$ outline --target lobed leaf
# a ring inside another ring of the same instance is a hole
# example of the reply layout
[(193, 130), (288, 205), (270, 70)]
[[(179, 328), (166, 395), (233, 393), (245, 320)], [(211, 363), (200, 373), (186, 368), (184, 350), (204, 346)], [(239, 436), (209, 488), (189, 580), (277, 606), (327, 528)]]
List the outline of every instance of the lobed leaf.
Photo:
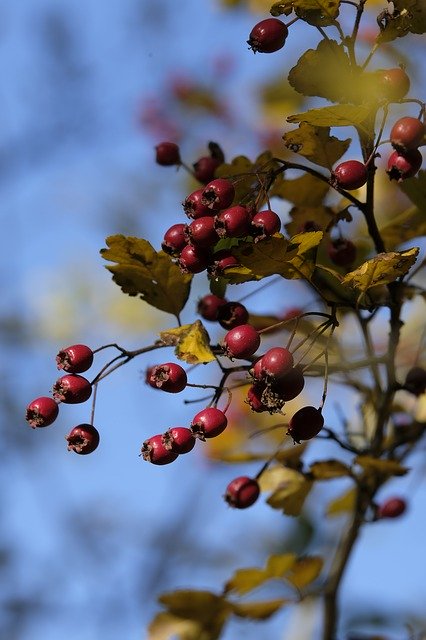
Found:
[(330, 188), (330, 184), (310, 174), (305, 174), (295, 179), (289, 180), (282, 177), (276, 180), (270, 191), (270, 197), (275, 196), (289, 201), (297, 206), (304, 207), (316, 207), (321, 205)]
[(216, 359), (210, 347), (210, 339), (209, 335), (201, 321), (197, 319), (194, 323), (162, 331), (159, 335), (161, 339), (165, 344), (175, 346), (175, 355), (180, 359), (190, 364), (207, 363)]
[(340, 0), (281, 0), (273, 4), (270, 11), (273, 16), (288, 15), (294, 10), (297, 16), (309, 24), (316, 26), (328, 26), (334, 23), (339, 14), (339, 10)]
[(342, 280), (343, 284), (348, 285), (364, 293), (371, 288), (380, 285), (388, 284), (395, 281), (406, 274), (416, 261), (419, 252), (419, 248), (415, 247), (405, 251), (399, 252), (380, 253), (362, 264), (361, 266), (345, 275)]
[(284, 468), (275, 467), (264, 472), (260, 479), (260, 486), (262, 491), (274, 491), (266, 501), (272, 508), (281, 509), (286, 515), (293, 516), (297, 516), (301, 513), (305, 500), (313, 486), (313, 482), (297, 471), (289, 468)]
[(352, 222), (352, 217), (346, 208), (336, 212), (332, 207), (320, 205), (322, 206), (297, 206), (292, 208), (289, 213), (290, 222), (285, 225), (286, 231), (291, 235), (298, 233), (301, 229), (308, 228), (310, 224), (314, 224), (317, 229), (327, 232), (341, 220), (344, 220), (348, 222)]
[(379, 17), (380, 34), (377, 38), (377, 43), (389, 42), (399, 37), (403, 37), (409, 33), (418, 34), (422, 34), (426, 32), (426, 5), (424, 0), (394, 0), (392, 13), (386, 10), (381, 13)]
[(391, 222), (380, 228), (380, 233), (386, 246), (391, 249), (396, 247), (403, 243), (418, 237), (426, 236), (426, 220), (425, 211), (414, 206), (409, 208), (395, 216)]
[(309, 470), (315, 479), (316, 480), (325, 480), (339, 478), (347, 476), (351, 474), (350, 468), (343, 463), (334, 459), (329, 460), (316, 462), (311, 465)]
[(337, 160), (346, 152), (350, 145), (351, 139), (342, 140), (330, 135), (330, 127), (316, 127), (306, 123), (302, 122), (297, 130), (291, 131), (284, 134), (283, 138), (285, 146), (292, 151), (301, 155), (312, 162), (324, 167), (331, 169)]
[(364, 122), (365, 123), (370, 113), (370, 109), (366, 106), (360, 105), (340, 104), (342, 105), (334, 105), (327, 107), (318, 108), (309, 110), (303, 113), (293, 115), (288, 117), (287, 121), (292, 123), (305, 122), (312, 125), (320, 127), (330, 127), (353, 126), (367, 133)]

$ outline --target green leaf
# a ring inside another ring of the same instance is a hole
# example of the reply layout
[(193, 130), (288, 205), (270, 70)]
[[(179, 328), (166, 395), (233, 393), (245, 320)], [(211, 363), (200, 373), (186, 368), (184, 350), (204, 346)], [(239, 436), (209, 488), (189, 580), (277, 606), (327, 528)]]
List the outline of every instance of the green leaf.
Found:
[(273, 4), (270, 11), (273, 16), (283, 15), (289, 15), (293, 9), (297, 16), (309, 24), (316, 26), (328, 26), (334, 23), (339, 14), (339, 10), (340, 0), (282, 0)]
[(288, 132), (284, 134), (283, 138), (285, 146), (292, 151), (301, 155), (312, 162), (324, 167), (331, 169), (335, 162), (346, 152), (350, 145), (351, 139), (342, 140), (330, 135), (330, 128), (326, 127), (316, 127), (302, 122), (297, 130)]
[(307, 586), (313, 582), (320, 574), (324, 563), (323, 562), (322, 558), (315, 556), (298, 559), (296, 563), (293, 566), (290, 572), (286, 577), (287, 581), (295, 587), (299, 592)]
[(356, 490), (353, 488), (351, 488), (342, 495), (335, 499), (330, 502), (328, 506), (326, 511), (326, 515), (330, 517), (349, 513), (354, 511), (356, 498)]
[(234, 614), (239, 617), (252, 619), (253, 620), (264, 620), (269, 618), (280, 609), (287, 604), (293, 603), (287, 599), (276, 599), (276, 600), (256, 602), (238, 603), (232, 603)]
[(339, 478), (350, 475), (350, 469), (346, 465), (339, 461), (334, 459), (330, 459), (332, 460), (321, 461), (313, 463), (310, 468), (310, 472), (316, 480), (326, 480), (330, 479)]
[(375, 286), (388, 284), (405, 275), (416, 261), (419, 252), (419, 248), (415, 247), (406, 251), (398, 252), (380, 253), (373, 258), (363, 263), (361, 266), (345, 275), (342, 280), (342, 283), (350, 286), (363, 293)]
[(159, 335), (161, 339), (165, 344), (175, 346), (175, 353), (178, 358), (190, 364), (207, 363), (216, 359), (210, 348), (210, 339), (208, 333), (199, 319), (194, 323), (162, 331)]
[(290, 222), (285, 225), (285, 229), (290, 236), (297, 234), (301, 230), (307, 228), (312, 224), (318, 229), (327, 232), (341, 220), (348, 222), (352, 222), (352, 217), (346, 208), (337, 212), (329, 206), (298, 206), (291, 209), (289, 213)]
[(426, 5), (424, 0), (394, 0), (392, 12), (386, 10), (381, 13), (378, 20), (380, 28), (380, 33), (377, 39), (377, 43), (389, 42), (399, 37), (403, 37), (409, 33), (418, 34), (422, 34), (426, 32)]
[(408, 468), (403, 466), (398, 461), (378, 459), (368, 456), (359, 456), (355, 458), (354, 462), (363, 468), (367, 472), (376, 475), (385, 476), (400, 476), (404, 475), (408, 472)]
[(330, 127), (353, 126), (369, 134), (364, 124), (369, 115), (370, 111), (368, 107), (361, 105), (356, 105), (342, 104), (319, 108), (309, 110), (303, 113), (293, 115), (288, 117), (287, 121), (292, 123), (305, 122), (312, 125), (320, 127)]
[(330, 185), (310, 174), (305, 174), (295, 179), (289, 180), (282, 178), (276, 180), (270, 192), (270, 197), (275, 196), (289, 201), (297, 206), (306, 207), (315, 207), (321, 205), (330, 188)]
[(106, 267), (113, 275), (113, 280), (120, 286), (124, 293), (134, 296), (139, 295), (144, 301), (160, 310), (173, 314), (177, 317), (188, 299), (192, 277), (190, 274), (183, 274), (178, 266), (174, 264), (169, 256), (162, 251), (156, 252), (148, 241), (134, 237), (126, 237), (122, 235), (117, 235), (106, 238), (107, 248), (101, 250), (102, 257), (107, 260), (118, 264)]

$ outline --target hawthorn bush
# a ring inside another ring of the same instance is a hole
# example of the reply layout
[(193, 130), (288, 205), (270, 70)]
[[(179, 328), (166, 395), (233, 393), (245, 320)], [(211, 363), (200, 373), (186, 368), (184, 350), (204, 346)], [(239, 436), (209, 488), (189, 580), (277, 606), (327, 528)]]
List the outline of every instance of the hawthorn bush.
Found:
[[(265, 559), (264, 567), (238, 569), (218, 592), (179, 590), (160, 597), (164, 609), (150, 624), (149, 639), (215, 640), (231, 616), (261, 621), (312, 596), (322, 600), (324, 609), (322, 639), (340, 638), (338, 594), (347, 564), (362, 527), (383, 519), (403, 516), (408, 501), (399, 495), (380, 503), (380, 491), (389, 480), (408, 473), (407, 461), (424, 434), (424, 424), (415, 418), (415, 401), (426, 389), (422, 334), (410, 354), (410, 362), (400, 358), (404, 305), (426, 292), (414, 277), (423, 269), (418, 246), (410, 245), (426, 231), (422, 217), (426, 179), (420, 149), (425, 141), (425, 103), (410, 94), (410, 78), (403, 65), (374, 69), (374, 54), (389, 43), (426, 30), (426, 10), (419, 0), (397, 0), (377, 16), (377, 30), (368, 52), (359, 37), (368, 1), (288, 0), (276, 3), (247, 36), (247, 55), (277, 55), (305, 22), (321, 40), (301, 56), (287, 74), (287, 83), (304, 99), (317, 98), (314, 107), (281, 117), (293, 126), (282, 135), (281, 149), (266, 149), (253, 160), (243, 156), (227, 159), (220, 143), (206, 141), (209, 154), (186, 162), (175, 140), (158, 140), (152, 158), (168, 172), (173, 165), (189, 173), (193, 187), (185, 198), (175, 224), (166, 230), (159, 251), (146, 238), (110, 236), (101, 252), (114, 281), (126, 295), (137, 296), (175, 319), (171, 327), (155, 336), (152, 343), (131, 351), (114, 343), (95, 348), (76, 343), (59, 350), (56, 365), (66, 373), (53, 384), (53, 397), (41, 396), (28, 404), (26, 416), (30, 428), (39, 429), (53, 424), (63, 404), (92, 401), (91, 422), (75, 426), (66, 438), (68, 450), (86, 456), (101, 446), (101, 429), (94, 419), (97, 388), (104, 378), (140, 355), (161, 350), (158, 361), (146, 370), (145, 381), (153, 393), (181, 394), (191, 388), (206, 390), (189, 425), (173, 425), (164, 433), (148, 435), (139, 452), (142, 460), (157, 465), (168, 464), (217, 438), (224, 438), (216, 457), (225, 462), (251, 465), (246, 475), (231, 477), (222, 497), (235, 510), (254, 508), (263, 492), (270, 507), (297, 519), (313, 486), (335, 479), (347, 479), (352, 487), (325, 507), (328, 516), (344, 514), (349, 523), (331, 561), (318, 555), (274, 554)], [(269, 315), (256, 313), (256, 293), (281, 280), (300, 280), (312, 295), (312, 306), (283, 315), (277, 299), (271, 296)], [(359, 403), (361, 416), (326, 422), (322, 411), (342, 386)], [(226, 433), (232, 426), (234, 408), (244, 402), (259, 430), (241, 434), (237, 448), (227, 447)], [(378, 214), (376, 188), (379, 178), (405, 195), (397, 200), (398, 210), (385, 220)], [(307, 462), (306, 454), (312, 441), (322, 439), (339, 448), (341, 455)], [(273, 580), (282, 582), (285, 597), (265, 600), (245, 599), (246, 595)], [(182, 324), (181, 313), (186, 308), (194, 278), (204, 283), (204, 292), (195, 305), (193, 322)], [(197, 384), (197, 370), (208, 365), (216, 376), (215, 384)], [(98, 352), (108, 350), (114, 353), (106, 364), (88, 377)], [(306, 401), (303, 394), (313, 378), (322, 383), (318, 397)], [(347, 349), (347, 327), (356, 325), (359, 337), (356, 348)], [(341, 139), (330, 132), (341, 127), (352, 132), (350, 138)], [(252, 435), (262, 436), (267, 447), (253, 449)], [(234, 293), (248, 282), (257, 284), (248, 295)], [(209, 328), (218, 330), (219, 340), (210, 339)], [(290, 206), (286, 216), (280, 211), (282, 201)]]

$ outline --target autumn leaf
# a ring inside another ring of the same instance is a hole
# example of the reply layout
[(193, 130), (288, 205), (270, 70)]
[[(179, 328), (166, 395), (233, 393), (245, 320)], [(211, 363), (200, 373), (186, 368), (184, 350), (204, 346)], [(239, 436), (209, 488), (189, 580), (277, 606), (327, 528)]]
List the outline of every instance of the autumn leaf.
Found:
[(286, 577), (287, 581), (295, 588), (300, 591), (313, 582), (320, 574), (323, 566), (323, 562), (322, 558), (315, 556), (309, 557), (299, 558), (292, 567), (289, 574)]
[(370, 113), (370, 108), (360, 105), (340, 104), (342, 105), (334, 105), (327, 107), (318, 108), (309, 110), (303, 113), (293, 115), (288, 117), (287, 121), (293, 123), (303, 122), (320, 127), (330, 127), (353, 126), (368, 133), (364, 124)]
[(270, 197), (275, 196), (291, 202), (296, 206), (305, 207), (316, 207), (321, 205), (331, 186), (326, 182), (310, 174), (305, 174), (295, 179), (288, 180), (283, 177), (276, 180), (270, 191)]
[(371, 259), (365, 262), (356, 269), (343, 276), (342, 283), (356, 289), (361, 292), (365, 292), (369, 289), (376, 286), (388, 284), (405, 275), (416, 261), (420, 249), (416, 247), (407, 250), (399, 252), (379, 253)]
[(328, 26), (334, 23), (339, 14), (340, 0), (280, 0), (272, 5), (270, 11), (273, 16), (289, 15), (293, 9), (297, 16), (309, 24), (316, 26)]
[(313, 486), (313, 482), (297, 471), (289, 468), (281, 467), (274, 467), (265, 471), (262, 475), (259, 481), (260, 485), (262, 491), (272, 491), (271, 496), (267, 499), (267, 503), (274, 509), (281, 509), (286, 515), (293, 516), (297, 516), (301, 513), (305, 500)]
[(355, 507), (356, 495), (356, 491), (353, 487), (340, 496), (332, 500), (329, 504), (326, 511), (326, 516), (337, 516), (349, 513), (353, 511)]
[(233, 613), (239, 617), (252, 619), (253, 620), (263, 620), (267, 619), (287, 604), (292, 604), (292, 601), (285, 599), (275, 599), (277, 600), (255, 602), (237, 603), (232, 603), (233, 609)]
[(159, 335), (161, 339), (165, 344), (175, 346), (175, 353), (178, 358), (190, 364), (207, 363), (216, 359), (210, 348), (210, 339), (208, 333), (199, 319), (194, 323), (162, 331)]
[(325, 480), (344, 477), (345, 476), (349, 476), (351, 472), (349, 468), (343, 463), (334, 459), (330, 459), (332, 460), (321, 461), (311, 464), (309, 471), (313, 476), (316, 480)]
[(302, 122), (297, 130), (291, 131), (284, 134), (283, 138), (285, 146), (292, 151), (301, 155), (312, 162), (324, 167), (331, 169), (335, 163), (346, 151), (351, 143), (351, 139), (342, 140), (330, 135), (330, 127), (316, 127)]
[(400, 476), (404, 475), (408, 472), (408, 468), (401, 465), (399, 462), (391, 460), (386, 460), (374, 458), (370, 456), (359, 456), (355, 458), (354, 462), (363, 468), (365, 471), (374, 475), (385, 476)]

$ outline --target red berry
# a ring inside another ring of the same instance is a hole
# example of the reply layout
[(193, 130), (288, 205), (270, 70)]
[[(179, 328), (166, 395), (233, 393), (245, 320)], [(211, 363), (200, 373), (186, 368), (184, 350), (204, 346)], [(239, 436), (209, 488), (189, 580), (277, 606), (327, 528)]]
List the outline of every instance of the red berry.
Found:
[(226, 334), (223, 340), (223, 345), (225, 353), (229, 358), (248, 358), (253, 355), (260, 345), (260, 336), (257, 330), (250, 324), (243, 324), (232, 329)]
[(90, 398), (92, 391), (92, 387), (89, 381), (85, 378), (79, 375), (71, 374), (59, 378), (55, 383), (52, 390), (54, 399), (58, 402), (62, 402), (68, 404), (73, 404), (85, 402)]
[(416, 175), (422, 164), (422, 155), (417, 148), (403, 153), (395, 151), (389, 156), (387, 167), (387, 171), (390, 181), (394, 179), (400, 182)]
[(178, 262), (180, 268), (183, 273), (200, 273), (206, 269), (209, 263), (210, 253), (204, 248), (192, 245), (186, 245), (182, 250), (179, 257)]
[(180, 151), (178, 145), (172, 142), (162, 142), (155, 147), (156, 151), (156, 162), (160, 165), (164, 166), (179, 165), (181, 164)]
[(249, 314), (245, 306), (238, 302), (227, 302), (219, 307), (217, 315), (217, 319), (219, 323), (223, 328), (228, 329), (247, 323), (249, 316)]
[(324, 419), (320, 410), (312, 406), (305, 406), (296, 412), (290, 420), (287, 434), (292, 437), (294, 442), (300, 443), (301, 440), (308, 440), (316, 436), (321, 430), (324, 424)]
[(219, 238), (218, 234), (216, 230), (215, 221), (214, 217), (210, 216), (204, 216), (194, 220), (191, 224), (186, 226), (185, 232), (185, 236), (188, 242), (199, 247), (206, 248), (211, 247), (218, 242)]
[(237, 258), (233, 255), (231, 251), (225, 249), (219, 251), (214, 254), (212, 260), (207, 268), (208, 272), (212, 277), (216, 278), (222, 275), (226, 268), (239, 265)]
[(158, 434), (147, 439), (144, 442), (141, 449), (141, 454), (144, 460), (157, 465), (163, 465), (171, 463), (178, 457), (178, 453), (166, 447), (164, 443), (162, 434)]
[(179, 393), (186, 387), (187, 381), (187, 375), (184, 369), (177, 363), (170, 362), (168, 363), (160, 364), (152, 367), (149, 374), (148, 383), (152, 387), (157, 388), (170, 393)]
[(271, 53), (277, 51), (283, 47), (288, 34), (288, 28), (282, 21), (276, 18), (269, 18), (261, 21), (254, 26), (247, 42), (254, 53), (258, 52), (265, 53)]
[(288, 349), (281, 347), (273, 347), (264, 354), (261, 359), (261, 376), (267, 378), (279, 379), (286, 375), (293, 367), (293, 357), (291, 353)]
[(251, 224), (252, 232), (256, 242), (262, 240), (279, 232), (281, 228), (281, 219), (273, 210), (265, 210), (257, 213), (253, 216)]
[(26, 420), (32, 428), (37, 428), (49, 426), (53, 423), (58, 415), (59, 411), (57, 403), (51, 397), (39, 397), (31, 402), (27, 407), (26, 412)]
[(390, 137), (391, 144), (397, 151), (404, 152), (415, 149), (421, 145), (424, 140), (426, 129), (425, 124), (416, 118), (410, 117), (404, 117), (396, 121), (391, 130)]
[(194, 177), (200, 182), (206, 185), (207, 184), (214, 179), (215, 169), (222, 164), (218, 158), (214, 158), (210, 156), (201, 157), (201, 158), (193, 164), (194, 172)]
[(239, 205), (223, 210), (215, 219), (215, 225), (217, 232), (220, 237), (241, 237), (249, 235), (250, 229), (251, 216), (247, 208), (240, 205)]
[(248, 508), (256, 502), (260, 494), (260, 488), (257, 480), (244, 476), (238, 477), (231, 481), (227, 487), (226, 492), (224, 497), (226, 502), (233, 508), (242, 509)]
[(162, 435), (162, 440), (165, 448), (177, 454), (184, 454), (189, 452), (194, 448), (195, 442), (194, 436), (191, 430), (185, 427), (172, 427)]
[(218, 436), (226, 429), (228, 422), (225, 414), (220, 410), (214, 407), (207, 407), (195, 415), (191, 423), (191, 428), (193, 435), (204, 441), (207, 438), (212, 438)]
[(366, 167), (363, 163), (356, 160), (351, 160), (340, 163), (332, 172), (331, 177), (331, 183), (334, 187), (338, 187), (347, 190), (353, 190), (362, 187), (367, 182), (367, 171)]
[(404, 388), (408, 391), (417, 396), (424, 394), (426, 391), (426, 371), (424, 368), (416, 366), (411, 368), (408, 372), (405, 379)]
[(217, 212), (206, 205), (202, 203), (203, 189), (198, 189), (187, 196), (182, 204), (186, 215), (190, 218), (195, 219), (208, 215), (212, 216)]
[(357, 249), (353, 242), (347, 239), (342, 238), (338, 238), (331, 241), (327, 249), (330, 260), (337, 266), (346, 267), (352, 265), (356, 258), (357, 254)]
[(281, 400), (285, 402), (289, 401), (297, 397), (302, 391), (305, 385), (305, 381), (302, 370), (298, 365), (292, 369), (273, 385), (275, 391)]
[(379, 96), (389, 101), (399, 101), (407, 94), (410, 88), (410, 80), (404, 69), (398, 67), (393, 69), (382, 70), (378, 72), (378, 76), (379, 80), (378, 84)]
[(226, 304), (227, 300), (213, 294), (208, 294), (202, 297), (198, 302), (197, 309), (198, 314), (204, 319), (210, 321), (217, 321), (220, 307)]
[(377, 514), (379, 518), (394, 518), (398, 517), (404, 513), (406, 509), (406, 503), (403, 499), (396, 497), (387, 500), (381, 505), (379, 506)]
[(89, 369), (93, 362), (94, 355), (92, 349), (85, 345), (80, 344), (76, 344), (60, 350), (56, 357), (57, 367), (58, 368), (70, 373), (80, 373)]
[(247, 394), (247, 402), (252, 410), (253, 411), (258, 413), (262, 412), (269, 411), (269, 407), (264, 403), (262, 401), (262, 396), (265, 389), (265, 383), (257, 382), (249, 388)]
[(77, 454), (84, 455), (89, 454), (95, 450), (99, 446), (100, 437), (99, 433), (93, 425), (89, 424), (80, 424), (72, 429), (70, 433), (66, 437), (68, 444), (68, 450), (76, 452)]
[(171, 226), (166, 232), (161, 246), (164, 252), (171, 255), (176, 255), (180, 253), (187, 243), (185, 232), (186, 225), (183, 223), (178, 223)]
[(235, 196), (235, 189), (232, 182), (229, 179), (219, 178), (208, 183), (202, 193), (202, 197), (201, 202), (210, 209), (225, 209), (231, 205)]

